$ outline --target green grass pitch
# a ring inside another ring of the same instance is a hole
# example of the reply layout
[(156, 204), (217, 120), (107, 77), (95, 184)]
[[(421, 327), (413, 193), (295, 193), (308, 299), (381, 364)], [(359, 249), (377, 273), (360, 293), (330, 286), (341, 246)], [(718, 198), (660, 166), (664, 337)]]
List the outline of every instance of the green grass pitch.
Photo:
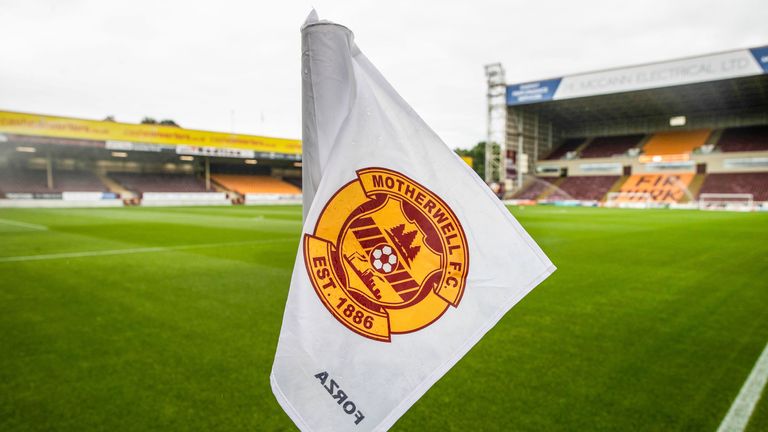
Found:
[[(0, 431), (290, 430), (294, 427), (272, 396), (268, 380), (300, 231), (300, 207), (266, 207), (0, 210)], [(511, 210), (559, 268), (557, 272), (520, 303), (395, 425), (394, 430), (512, 430), (535, 431), (611, 430), (632, 431), (716, 430), (768, 340), (768, 214), (539, 207)], [(763, 396), (750, 425), (750, 432), (768, 429), (768, 397)]]

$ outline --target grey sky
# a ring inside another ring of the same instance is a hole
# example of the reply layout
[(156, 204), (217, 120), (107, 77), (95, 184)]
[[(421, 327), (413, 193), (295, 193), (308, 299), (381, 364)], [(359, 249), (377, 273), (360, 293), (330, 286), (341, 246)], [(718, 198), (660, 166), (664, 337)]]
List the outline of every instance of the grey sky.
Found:
[(239, 1), (139, 0), (121, 1), (87, 0), (0, 0), (0, 109), (99, 119), (111, 114), (121, 121), (138, 122), (144, 115), (177, 120), (183, 127), (300, 138), (300, 26), (313, 5), (322, 18), (342, 23), (355, 31), (357, 44), (403, 96), (451, 147), (470, 147), (485, 135), (485, 86), (482, 65), (500, 60), (507, 69), (507, 80), (512, 83), (612, 67), (768, 44), (768, 4), (765, 0), (695, 1), (444, 1)]

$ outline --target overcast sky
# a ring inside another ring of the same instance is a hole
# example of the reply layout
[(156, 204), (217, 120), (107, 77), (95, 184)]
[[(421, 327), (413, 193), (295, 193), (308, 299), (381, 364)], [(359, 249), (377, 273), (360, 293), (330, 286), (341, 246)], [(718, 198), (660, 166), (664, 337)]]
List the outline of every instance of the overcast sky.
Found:
[(483, 64), (500, 61), (505, 65), (509, 84), (587, 71), (768, 44), (768, 1), (761, 0), (561, 1), (352, 1), (318, 0), (281, 1), (101, 0), (0, 0), (0, 109), (98, 119), (113, 114), (119, 121), (137, 122), (144, 116), (173, 119), (189, 128), (300, 138), (300, 25), (313, 6), (322, 17), (351, 27), (359, 46), (401, 94), (451, 147), (470, 147), (485, 136), (485, 82)]

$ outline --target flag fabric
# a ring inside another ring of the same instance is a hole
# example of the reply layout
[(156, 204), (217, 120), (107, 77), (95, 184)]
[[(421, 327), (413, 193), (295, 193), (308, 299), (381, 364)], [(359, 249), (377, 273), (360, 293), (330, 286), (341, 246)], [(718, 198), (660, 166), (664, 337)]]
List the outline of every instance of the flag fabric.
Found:
[(343, 26), (318, 19), (313, 10), (302, 29), (304, 223), (271, 376), (272, 389), (281, 406), (300, 429), (308, 431), (363, 431), (388, 429), (512, 307), (556, 268), (492, 192), (462, 159), (453, 153), (388, 83), (356, 46), (352, 32)]

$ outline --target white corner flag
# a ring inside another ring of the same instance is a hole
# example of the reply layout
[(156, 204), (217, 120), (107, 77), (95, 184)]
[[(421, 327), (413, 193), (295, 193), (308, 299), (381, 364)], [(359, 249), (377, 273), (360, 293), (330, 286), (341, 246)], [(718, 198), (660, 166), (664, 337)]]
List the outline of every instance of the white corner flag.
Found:
[(313, 10), (302, 29), (304, 223), (271, 377), (272, 389), (280, 405), (302, 431), (364, 431), (388, 429), (512, 307), (556, 269), (551, 262), (472, 169), (449, 149), (387, 82), (355, 45), (352, 32), (344, 26), (319, 20)]

